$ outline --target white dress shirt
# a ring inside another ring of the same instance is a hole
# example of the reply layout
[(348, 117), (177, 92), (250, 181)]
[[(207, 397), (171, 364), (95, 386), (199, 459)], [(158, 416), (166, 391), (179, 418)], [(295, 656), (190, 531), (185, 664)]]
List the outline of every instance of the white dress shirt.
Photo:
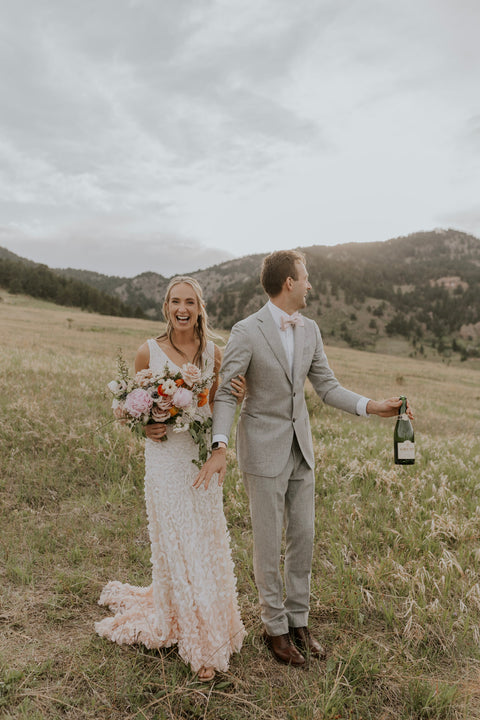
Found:
[(282, 316), (286, 319), (290, 318), (289, 314), (282, 310), (269, 300), (267, 304), (278, 330), (287, 358), (291, 372), (293, 372), (294, 346), (294, 329), (291, 324), (286, 326), (285, 330), (281, 330), (281, 320)]

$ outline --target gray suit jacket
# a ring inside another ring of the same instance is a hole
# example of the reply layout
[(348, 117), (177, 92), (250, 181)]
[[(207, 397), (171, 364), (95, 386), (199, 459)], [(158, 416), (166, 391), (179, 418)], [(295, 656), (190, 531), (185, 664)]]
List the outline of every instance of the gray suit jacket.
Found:
[(222, 382), (216, 393), (213, 417), (213, 434), (229, 435), (235, 414), (236, 400), (231, 393), (229, 381), (238, 374), (246, 375), (247, 389), (237, 428), (237, 457), (241, 471), (258, 476), (275, 477), (283, 470), (287, 462), (295, 435), (306, 462), (313, 468), (314, 457), (309, 418), (304, 395), (304, 386), (307, 376), (317, 393), (325, 403), (354, 414), (360, 396), (342, 387), (336, 379), (328, 364), (318, 326), (315, 322), (305, 317), (303, 327), (295, 326), (295, 350), (292, 376), (281, 339), (269, 308), (266, 304), (262, 309), (233, 326), (225, 351), (221, 370)]

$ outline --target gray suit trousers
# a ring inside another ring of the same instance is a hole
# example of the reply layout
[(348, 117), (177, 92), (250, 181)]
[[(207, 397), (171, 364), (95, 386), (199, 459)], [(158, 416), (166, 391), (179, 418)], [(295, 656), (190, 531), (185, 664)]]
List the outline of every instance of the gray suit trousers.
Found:
[[(308, 624), (310, 584), (314, 531), (314, 472), (305, 461), (295, 438), (287, 464), (281, 474), (273, 478), (243, 473), (243, 480), (249, 500), (254, 544), (254, 573), (259, 596), (262, 620), (269, 635), (277, 636), (288, 632), (288, 627), (302, 627)], [(283, 527), (285, 527), (285, 558), (284, 565), (285, 599), (280, 564)]]

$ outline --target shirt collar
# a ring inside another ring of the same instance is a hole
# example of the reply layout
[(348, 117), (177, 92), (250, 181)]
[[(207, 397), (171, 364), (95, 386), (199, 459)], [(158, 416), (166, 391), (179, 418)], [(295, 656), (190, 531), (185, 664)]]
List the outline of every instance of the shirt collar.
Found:
[(279, 329), (281, 326), (281, 318), (282, 316), (287, 318), (291, 316), (281, 309), (269, 300), (267, 304), (275, 322)]

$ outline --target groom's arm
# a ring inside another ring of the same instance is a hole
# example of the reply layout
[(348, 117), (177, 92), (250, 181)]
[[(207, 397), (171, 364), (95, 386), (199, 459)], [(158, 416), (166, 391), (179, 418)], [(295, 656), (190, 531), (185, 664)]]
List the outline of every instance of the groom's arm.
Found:
[(316, 323), (314, 323), (314, 327), (316, 336), (316, 345), (309, 372), (308, 377), (318, 395), (326, 404), (354, 414), (358, 414), (358, 409), (362, 404), (366, 406), (368, 399), (341, 386), (330, 367), (325, 353), (320, 331)]
[[(242, 322), (233, 327), (226, 347), (220, 372), (222, 380), (215, 396), (213, 412), (212, 440), (228, 440), (235, 415), (237, 400), (232, 394), (230, 383), (233, 378), (240, 374), (246, 377), (251, 357), (251, 342), (246, 328)], [(198, 488), (202, 485), (207, 489), (213, 475), (218, 472), (218, 483), (222, 486), (226, 471), (226, 447), (221, 446), (213, 451), (194, 481), (193, 487)], [(248, 392), (248, 376), (247, 379), (247, 394)]]
[[(315, 390), (325, 403), (337, 408), (354, 414), (367, 416), (373, 414), (384, 418), (396, 416), (402, 401), (399, 397), (394, 397), (378, 401), (372, 400), (344, 388), (338, 382), (329, 366), (318, 327), (315, 322), (315, 328), (317, 337), (316, 348), (308, 376)], [(411, 420), (415, 416), (407, 402), (407, 413)]]
[[(233, 327), (225, 349), (222, 364), (220, 371), (221, 381), (216, 393), (214, 402), (212, 436), (222, 435), (228, 439), (235, 415), (237, 400), (231, 393), (231, 380), (240, 375), (246, 377), (252, 354), (251, 341), (248, 332), (243, 323), (238, 323)], [(246, 391), (248, 394), (248, 383)]]

